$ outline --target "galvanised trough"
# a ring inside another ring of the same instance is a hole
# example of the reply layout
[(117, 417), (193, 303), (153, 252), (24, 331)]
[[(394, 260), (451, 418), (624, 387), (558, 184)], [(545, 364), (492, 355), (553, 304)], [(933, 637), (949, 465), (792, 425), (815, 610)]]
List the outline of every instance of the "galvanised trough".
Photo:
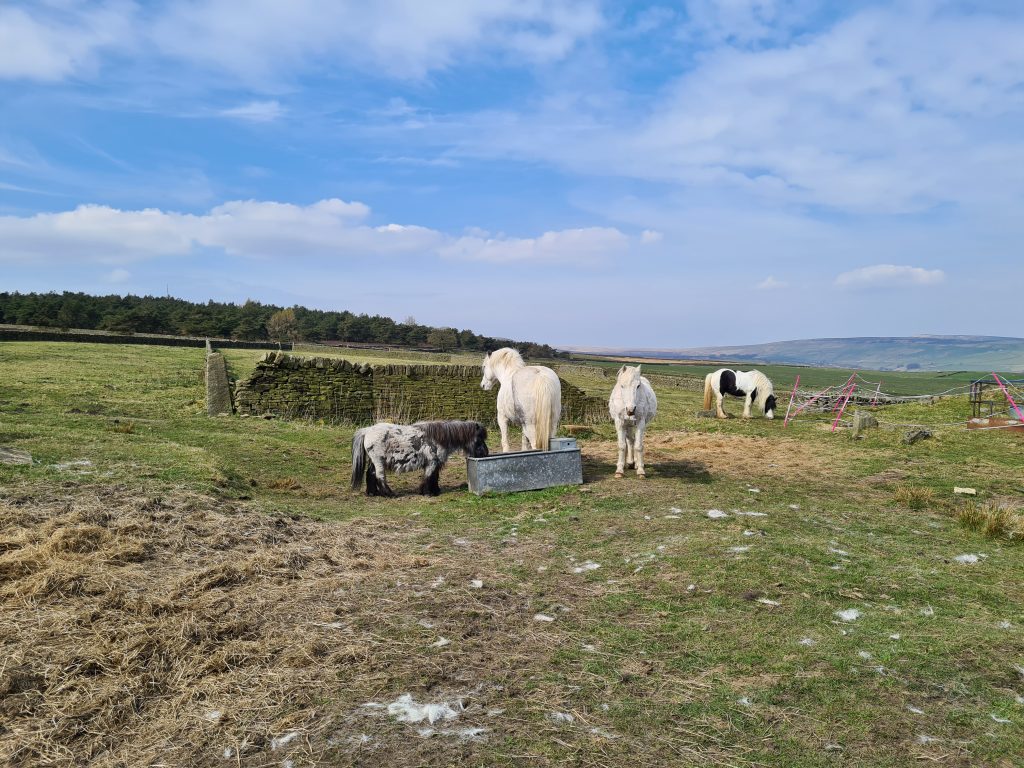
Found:
[(502, 493), (540, 489), (557, 486), (583, 484), (581, 452), (574, 438), (552, 438), (549, 451), (525, 451), (496, 454), (481, 458), (467, 458), (467, 473), (469, 490), (478, 496), (490, 491)]

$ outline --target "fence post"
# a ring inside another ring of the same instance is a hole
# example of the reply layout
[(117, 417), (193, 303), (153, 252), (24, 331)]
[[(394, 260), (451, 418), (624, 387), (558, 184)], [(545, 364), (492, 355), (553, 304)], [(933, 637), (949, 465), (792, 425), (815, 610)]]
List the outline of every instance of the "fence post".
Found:
[(786, 414), (784, 420), (784, 427), (788, 425), (789, 420), (790, 416), (790, 411), (792, 407), (793, 402), (798, 386), (800, 378), (800, 374), (797, 374), (791, 395), (789, 403)]
[(997, 374), (993, 372), (992, 374), (995, 380), (998, 384), (1009, 402), (1017, 414), (1019, 420), (1024, 421), (1024, 415), (1022, 415), (1021, 410), (1014, 401), (1008, 390), (1000, 379)]

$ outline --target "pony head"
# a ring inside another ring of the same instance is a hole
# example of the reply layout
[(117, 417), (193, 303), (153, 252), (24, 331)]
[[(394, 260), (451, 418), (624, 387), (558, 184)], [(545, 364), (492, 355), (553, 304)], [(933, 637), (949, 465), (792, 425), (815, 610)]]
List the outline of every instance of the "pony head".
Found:
[(775, 394), (771, 394), (765, 399), (764, 410), (766, 418), (770, 419), (774, 419), (774, 411), (777, 404)]
[(618, 372), (616, 386), (620, 391), (621, 400), (627, 416), (631, 417), (635, 416), (637, 395), (641, 384), (641, 365), (634, 367), (623, 365)]
[(487, 352), (482, 364), (483, 376), (481, 383), (481, 387), (487, 391), (491, 390), (497, 378), (491, 364), (491, 353)]
[(476, 427), (476, 432), (473, 443), (469, 446), (466, 452), (471, 458), (482, 458), (489, 456), (489, 451), (486, 443), (487, 437), (487, 428), (477, 422)]

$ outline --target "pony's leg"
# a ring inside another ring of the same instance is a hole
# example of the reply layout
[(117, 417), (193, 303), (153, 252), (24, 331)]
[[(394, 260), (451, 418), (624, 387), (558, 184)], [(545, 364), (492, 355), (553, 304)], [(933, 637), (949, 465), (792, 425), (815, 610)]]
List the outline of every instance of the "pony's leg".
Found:
[(501, 437), (501, 442), (502, 452), (506, 453), (510, 451), (510, 447), (508, 437), (508, 419), (503, 416), (499, 413), (497, 418)]
[(626, 445), (626, 468), (633, 468), (635, 465), (635, 456), (634, 443), (636, 426), (632, 425), (624, 429)]
[(373, 463), (371, 461), (366, 470), (365, 480), (366, 482), (366, 496), (378, 496), (383, 495), (376, 473)]
[(521, 450), (526, 451), (536, 447), (536, 441), (532, 433), (533, 430), (529, 427), (523, 424), (522, 431)]
[(745, 397), (743, 414), (743, 418), (751, 419), (751, 408), (752, 400), (750, 394), (747, 394)]
[(644, 452), (643, 443), (646, 427), (646, 423), (640, 422), (636, 428), (634, 438), (634, 447), (633, 454), (635, 458), (636, 473), (638, 477), (646, 477), (644, 462)]
[(727, 418), (727, 414), (723, 411), (723, 401), (724, 397), (722, 393), (717, 393), (716, 399), (717, 417), (723, 419)]
[(624, 465), (627, 447), (627, 441), (624, 426), (617, 422), (616, 423), (617, 440), (618, 448), (617, 464), (616, 466), (615, 477), (619, 478), (623, 477), (624, 471)]
[(378, 483), (379, 495), (390, 497), (394, 497), (397, 495), (387, 482), (384, 461), (378, 458), (371, 456), (372, 461)]
[(439, 479), (439, 474), (442, 467), (438, 464), (429, 464), (425, 467), (423, 479), (419, 487), (419, 493), (422, 495), (436, 496), (440, 494)]

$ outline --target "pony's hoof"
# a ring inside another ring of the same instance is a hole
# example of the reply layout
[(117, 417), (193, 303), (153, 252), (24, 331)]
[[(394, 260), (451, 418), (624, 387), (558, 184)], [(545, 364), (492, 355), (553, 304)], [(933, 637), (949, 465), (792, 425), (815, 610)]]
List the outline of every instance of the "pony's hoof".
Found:
[(643, 471), (637, 471), (637, 477), (642, 478), (646, 478), (646, 473)]
[(614, 476), (619, 479), (623, 478), (625, 473), (617, 471)]

